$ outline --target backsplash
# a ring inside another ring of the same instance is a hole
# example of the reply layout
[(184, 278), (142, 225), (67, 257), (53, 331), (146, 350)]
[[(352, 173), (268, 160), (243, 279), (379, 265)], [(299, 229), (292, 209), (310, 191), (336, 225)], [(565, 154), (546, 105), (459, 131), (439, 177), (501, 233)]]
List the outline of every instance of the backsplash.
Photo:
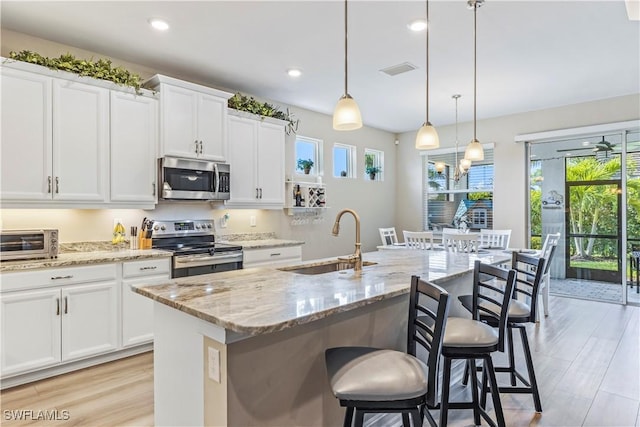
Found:
[(276, 239), (277, 237), (275, 232), (260, 232), (258, 233), (237, 233), (223, 234), (221, 233), (216, 235), (218, 240), (231, 241), (229, 242), (238, 241), (263, 240)]
[(121, 250), (128, 250), (130, 247), (129, 241), (116, 244), (112, 244), (111, 241), (92, 241), (88, 242), (82, 242), (60, 243), (59, 246), (59, 253), (89, 252)]

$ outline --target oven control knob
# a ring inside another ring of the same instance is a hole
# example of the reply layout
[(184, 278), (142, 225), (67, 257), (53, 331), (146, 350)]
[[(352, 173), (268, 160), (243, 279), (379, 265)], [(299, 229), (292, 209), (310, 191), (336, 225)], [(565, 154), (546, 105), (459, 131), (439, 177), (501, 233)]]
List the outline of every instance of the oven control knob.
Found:
[(162, 231), (166, 230), (166, 228), (163, 224), (160, 228)]
[(155, 225), (153, 229), (156, 231), (158, 231), (160, 227), (157, 225)]
[(211, 223), (208, 223), (207, 225), (207, 229), (208, 227), (209, 229), (213, 227), (212, 226)]
[(200, 225), (198, 224), (196, 224), (195, 227), (196, 229), (200, 229)]

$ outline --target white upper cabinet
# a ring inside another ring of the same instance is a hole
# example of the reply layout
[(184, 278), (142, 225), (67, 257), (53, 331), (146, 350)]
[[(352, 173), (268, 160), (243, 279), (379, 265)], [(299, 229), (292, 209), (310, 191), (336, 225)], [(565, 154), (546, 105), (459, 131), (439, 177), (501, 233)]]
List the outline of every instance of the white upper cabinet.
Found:
[(284, 124), (277, 120), (260, 119), (255, 116), (249, 117), (241, 112), (242, 118), (235, 112), (229, 116), (229, 162), (232, 171), (231, 192), (230, 200), (224, 203), (230, 207), (241, 207), (271, 209), (278, 209), (284, 206), (284, 186), (285, 128)]
[(3, 67), (0, 71), (1, 91), (1, 108), (0, 183), (0, 197), (4, 200), (48, 200), (52, 198), (50, 181), (52, 177), (52, 135), (51, 92), (52, 78), (36, 74), (28, 73)]
[(53, 200), (105, 202), (107, 193), (109, 126), (109, 90), (86, 84), (64, 80), (54, 79), (53, 84)]
[(160, 156), (171, 156), (210, 160), (223, 162), (227, 160), (227, 101), (233, 94), (222, 91), (160, 75), (156, 75), (149, 81), (150, 85), (160, 92), (161, 132)]
[(2, 142), (0, 150), (0, 199), (6, 207), (34, 207), (95, 208), (111, 206), (153, 208), (156, 200), (155, 189), (157, 133), (157, 101), (148, 90), (138, 95), (131, 89), (119, 87), (112, 83), (52, 70), (32, 64), (5, 60), (0, 68), (2, 97), (1, 122)]
[(152, 208), (156, 200), (157, 189), (156, 184), (156, 162), (158, 101), (153, 98), (138, 96), (129, 93), (111, 92), (110, 163), (110, 202), (139, 203), (148, 203)]

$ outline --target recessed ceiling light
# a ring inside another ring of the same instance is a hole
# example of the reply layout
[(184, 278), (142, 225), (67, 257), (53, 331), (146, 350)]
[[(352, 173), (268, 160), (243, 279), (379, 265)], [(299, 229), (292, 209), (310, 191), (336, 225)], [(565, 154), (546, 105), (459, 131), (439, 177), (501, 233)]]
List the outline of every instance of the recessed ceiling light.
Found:
[(152, 18), (148, 20), (150, 24), (154, 29), (161, 31), (165, 31), (169, 29), (169, 24), (164, 20), (157, 18)]
[(302, 73), (301, 70), (293, 68), (287, 71), (287, 74), (291, 77), (300, 77)]
[(426, 20), (420, 19), (411, 22), (406, 26), (411, 30), (416, 32), (425, 30), (427, 26)]

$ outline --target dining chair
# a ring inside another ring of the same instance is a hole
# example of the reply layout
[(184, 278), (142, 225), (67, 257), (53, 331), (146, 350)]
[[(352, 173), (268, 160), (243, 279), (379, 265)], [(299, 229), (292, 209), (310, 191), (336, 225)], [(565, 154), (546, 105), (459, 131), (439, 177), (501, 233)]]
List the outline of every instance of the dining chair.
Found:
[[(514, 271), (483, 263), (476, 259), (474, 264), (473, 285), (473, 292), (471, 297), (472, 319), (456, 317), (450, 317), (447, 321), (442, 347), (443, 369), (443, 378), (440, 408), (440, 426), (447, 426), (448, 409), (473, 409), (474, 425), (480, 425), (480, 417), (484, 418), (491, 426), (506, 427), (499, 391), (491, 354), (497, 351), (504, 351), (507, 326), (507, 317), (511, 305), (516, 276)], [(465, 402), (449, 402), (449, 392), (451, 377), (451, 365), (454, 358), (467, 360), (474, 375), (470, 375), (472, 400)], [(492, 420), (486, 410), (486, 401), (485, 384), (490, 388), (496, 420)], [(478, 380), (476, 374), (476, 359), (483, 359), (482, 374), (482, 400), (478, 395)], [(496, 319), (497, 329), (481, 320), (481, 316), (491, 316)]]
[(383, 246), (393, 245), (398, 243), (397, 235), (396, 232), (395, 227), (391, 227), (389, 228), (379, 228), (379, 231)]
[[(410, 427), (409, 416), (413, 419), (413, 427), (422, 426), (425, 414), (430, 425), (436, 427), (436, 423), (428, 408), (436, 408), (438, 404), (439, 385), (438, 378), (441, 349), (449, 308), (449, 294), (443, 288), (412, 275), (409, 303), (407, 342), (407, 352), (367, 347), (341, 347), (326, 349), (325, 360), (329, 382), (333, 393), (339, 400), (341, 406), (347, 407), (343, 426), (362, 426), (365, 413), (402, 413), (403, 426)], [(426, 365), (420, 358), (426, 356)]]
[(553, 256), (554, 253), (560, 239), (561, 233), (547, 234), (540, 255), (540, 257), (545, 259), (545, 263), (543, 269), (543, 274), (541, 290), (542, 296), (542, 303), (545, 317), (549, 315), (549, 305), (550, 275), (550, 268)]
[(443, 231), (442, 236), (442, 244), (445, 250), (451, 252), (467, 252), (465, 253), (477, 252), (478, 246), (478, 233), (462, 233), (457, 230), (454, 232)]
[(509, 246), (511, 234), (512, 230), (508, 229), (499, 230), (495, 229), (480, 229), (479, 243), (481, 248), (496, 249), (507, 249)]
[[(542, 412), (542, 407), (533, 362), (526, 331), (525, 323), (536, 323), (537, 305), (537, 298), (544, 273), (544, 266), (546, 262), (544, 258), (517, 252), (512, 252), (511, 268), (515, 273), (515, 282), (512, 301), (507, 315), (508, 366), (495, 367), (495, 372), (510, 373), (510, 386), (499, 386), (499, 392), (504, 393), (527, 393), (532, 394), (536, 412)], [(519, 328), (522, 347), (528, 375), (526, 379), (516, 368), (513, 330)], [(466, 309), (473, 313), (473, 302), (472, 295), (465, 295), (457, 297)], [(480, 320), (494, 327), (499, 326), (496, 316), (480, 313)], [(470, 367), (467, 363), (463, 380), (463, 385), (468, 382)], [(486, 400), (487, 385), (483, 384), (483, 396), (481, 401)], [(479, 304), (488, 306), (488, 303), (483, 302)], [(552, 246), (551, 255), (556, 248)], [(516, 385), (519, 379), (522, 385)]]
[(403, 230), (403, 234), (406, 247), (412, 249), (419, 249), (424, 250), (429, 249), (433, 249), (433, 232), (429, 231), (415, 232)]

